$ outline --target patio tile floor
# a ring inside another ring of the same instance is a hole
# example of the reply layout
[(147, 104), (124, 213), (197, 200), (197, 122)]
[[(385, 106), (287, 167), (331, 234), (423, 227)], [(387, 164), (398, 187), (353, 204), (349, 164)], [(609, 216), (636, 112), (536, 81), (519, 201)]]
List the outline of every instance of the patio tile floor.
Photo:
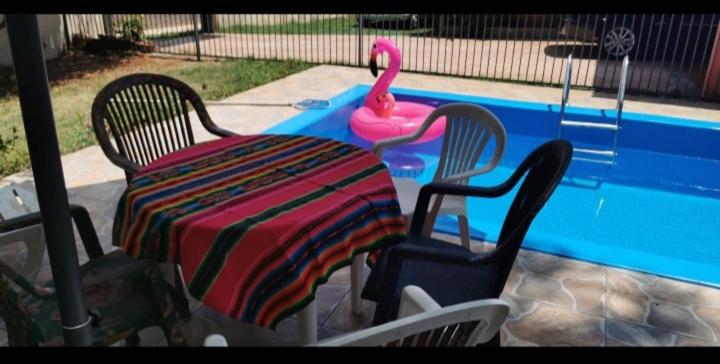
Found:
[[(720, 346), (720, 290), (651, 275), (563, 258), (521, 249), (502, 296), (511, 306), (511, 315), (501, 331), (503, 345), (512, 346), (538, 345), (567, 345), (616, 346), (620, 345), (703, 346)], [(125, 187), (124, 173), (107, 160), (97, 145), (62, 157), (70, 202), (83, 205), (90, 211), (104, 249), (111, 251), (110, 236), (116, 204)], [(331, 66), (320, 66), (228, 98), (229, 102), (266, 101), (291, 102), (307, 98), (328, 98), (358, 83), (370, 83), (374, 81), (366, 69)], [(226, 318), (191, 299), (194, 316), (185, 329), (191, 345), (200, 345), (206, 333), (219, 332), (226, 336), (231, 345), (294, 345), (296, 341), (295, 317), (282, 321), (275, 332)], [(404, 73), (396, 79), (394, 86), (558, 103), (560, 89)], [(321, 286), (317, 293), (319, 333), (321, 339), (368, 326), (372, 317), (373, 303), (364, 301), (362, 316), (350, 315), (349, 270), (347, 266), (334, 273), (327, 284)], [(209, 106), (210, 115), (223, 127), (244, 134), (257, 133), (301, 111), (284, 107)], [(639, 100), (626, 100), (627, 110), (720, 121), (720, 109), (695, 102), (676, 106)], [(573, 92), (574, 104), (613, 108), (613, 96), (578, 90)], [(148, 329), (141, 333), (142, 345), (165, 345), (160, 329)], [(32, 189), (32, 174), (28, 171), (9, 176), (0, 183), (11, 182)], [(24, 251), (16, 247), (0, 251), (3, 258), (23, 259)], [(47, 256), (37, 280), (43, 281), (51, 277)], [(478, 251), (490, 249), (491, 245), (473, 240), (472, 249)], [(0, 324), (0, 346), (8, 345), (4, 324)], [(442, 239), (459, 243), (459, 237), (436, 233)], [(88, 260), (76, 234), (81, 262)], [(196, 140), (210, 139), (208, 133), (198, 133)]]

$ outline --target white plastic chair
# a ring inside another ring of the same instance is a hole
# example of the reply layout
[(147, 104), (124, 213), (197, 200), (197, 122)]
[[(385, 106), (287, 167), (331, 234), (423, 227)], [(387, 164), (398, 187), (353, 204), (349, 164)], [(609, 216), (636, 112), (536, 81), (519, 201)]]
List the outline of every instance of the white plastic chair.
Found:
[[(462, 184), (467, 184), (470, 177), (489, 172), (498, 165), (504, 153), (506, 144), (506, 132), (500, 120), (488, 109), (474, 104), (454, 103), (438, 107), (413, 134), (377, 141), (371, 149), (380, 159), (385, 148), (412, 142), (420, 138), (433, 122), (444, 116), (446, 120), (443, 144), (438, 167), (432, 181)], [(469, 227), (467, 217), (466, 199), (462, 196), (441, 196), (433, 197), (423, 233), (430, 236), (437, 215), (457, 215), (462, 245), (470, 249)], [(402, 212), (409, 227), (419, 192), (422, 186), (412, 178), (393, 178)], [(475, 166), (492, 137), (495, 137), (495, 150), (487, 163), (481, 166)]]
[[(345, 346), (472, 346), (487, 342), (497, 333), (509, 314), (509, 305), (501, 299), (482, 299), (441, 308), (427, 293), (417, 286), (408, 286), (403, 289), (398, 320), (374, 327), (328, 339), (312, 345), (322, 347)], [(224, 336), (214, 333), (205, 339), (204, 346), (228, 346)]]
[[(27, 247), (27, 258), (24, 266), (18, 269), (18, 272), (28, 279), (34, 279), (41, 267), (45, 252), (45, 239), (43, 226), (40, 224), (4, 233), (0, 233), (0, 248), (12, 244), (20, 242), (24, 243)], [(19, 185), (11, 184), (0, 187), (0, 222), (34, 212), (39, 211), (37, 199), (33, 193), (26, 190)]]

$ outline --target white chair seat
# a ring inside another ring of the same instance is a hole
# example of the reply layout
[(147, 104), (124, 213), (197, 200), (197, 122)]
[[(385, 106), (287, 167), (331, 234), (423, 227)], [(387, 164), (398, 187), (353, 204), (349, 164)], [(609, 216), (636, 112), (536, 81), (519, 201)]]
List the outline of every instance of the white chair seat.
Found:
[[(396, 188), (401, 209), (403, 215), (411, 216), (414, 212), (421, 185), (413, 179), (407, 178), (392, 178), (395, 188)], [(441, 215), (467, 215), (466, 210), (466, 199), (462, 196), (452, 196), (448, 195), (443, 197), (442, 204), (438, 214)], [(433, 195), (428, 208), (432, 208), (436, 197)]]

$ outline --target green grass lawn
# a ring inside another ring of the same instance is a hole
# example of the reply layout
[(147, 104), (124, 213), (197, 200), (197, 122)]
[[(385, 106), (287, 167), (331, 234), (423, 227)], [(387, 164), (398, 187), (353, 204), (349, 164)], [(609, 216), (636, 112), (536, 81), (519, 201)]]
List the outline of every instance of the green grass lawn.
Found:
[[(204, 100), (216, 100), (287, 76), (308, 69), (311, 65), (297, 61), (236, 60), (199, 62), (134, 55), (123, 57), (118, 56), (100, 57), (80, 54), (49, 62), (48, 67), (53, 107), (61, 153), (66, 154), (97, 143), (90, 121), (91, 105), (98, 91), (109, 82), (123, 75), (138, 72), (149, 72), (169, 75), (187, 83), (201, 95)], [(29, 168), (29, 157), (24, 134), (24, 129), (12, 69), (3, 66), (0, 70), (0, 176), (5, 176)]]
[[(293, 19), (286, 23), (278, 24), (268, 24), (271, 18), (262, 16), (251, 24), (242, 16), (239, 18), (240, 22), (245, 24), (238, 24), (230, 26), (222, 26), (222, 16), (216, 32), (223, 33), (270, 34), (358, 34), (358, 23), (357, 19), (354, 15), (331, 18), (319, 18), (308, 15), (307, 17), (301, 17), (297, 20)], [(388, 23), (385, 27), (386, 29), (371, 27), (364, 30), (367, 35), (376, 31), (380, 34), (384, 31), (389, 34), (425, 34), (429, 29), (405, 29)]]

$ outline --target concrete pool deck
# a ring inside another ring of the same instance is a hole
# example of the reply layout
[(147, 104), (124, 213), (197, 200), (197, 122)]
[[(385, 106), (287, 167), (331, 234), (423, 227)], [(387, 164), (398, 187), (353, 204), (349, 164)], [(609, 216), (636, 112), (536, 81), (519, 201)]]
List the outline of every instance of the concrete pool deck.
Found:
[[(511, 304), (511, 314), (502, 331), (503, 345), (557, 345), (590, 346), (640, 345), (647, 346), (720, 346), (720, 290), (665, 278), (522, 250), (519, 255), (502, 297)], [(97, 145), (61, 157), (70, 201), (88, 207), (105, 251), (111, 250), (110, 236), (116, 204), (125, 187), (124, 173), (108, 161)], [(308, 98), (329, 98), (359, 83), (371, 84), (375, 81), (367, 69), (332, 66), (318, 66), (303, 72), (227, 98), (222, 102), (293, 102)], [(553, 88), (403, 73), (393, 82), (393, 86), (551, 103), (559, 103), (561, 89)], [(206, 332), (219, 332), (226, 336), (231, 345), (294, 345), (296, 338), (294, 317), (283, 320), (275, 333), (225, 318), (194, 302), (194, 316), (187, 326), (191, 344), (200, 344)], [(349, 297), (349, 268), (335, 272), (327, 284), (321, 286), (317, 293), (319, 334), (321, 339), (367, 326), (372, 316), (372, 303), (365, 301), (362, 316), (351, 316)], [(241, 134), (258, 133), (301, 112), (289, 107), (210, 106), (209, 113), (220, 126)], [(720, 105), (647, 98), (629, 98), (624, 110), (720, 122)], [(590, 91), (572, 90), (571, 103), (577, 106), (614, 108), (615, 95), (599, 95)], [(1, 183), (15, 183), (32, 190), (32, 176), (29, 171), (6, 177)], [(141, 333), (144, 345), (163, 345), (161, 330), (149, 329)], [(24, 260), (24, 253), (18, 245), (0, 251), (2, 259)], [(49, 279), (51, 275), (47, 258), (38, 279)], [(4, 323), (0, 322), (0, 345), (7, 345)], [(472, 249), (481, 250), (489, 247), (476, 241)], [(204, 132), (197, 135), (196, 140), (206, 140), (210, 136)], [(82, 263), (87, 260), (85, 252), (79, 248)], [(456, 237), (442, 235), (443, 239), (458, 241)]]

